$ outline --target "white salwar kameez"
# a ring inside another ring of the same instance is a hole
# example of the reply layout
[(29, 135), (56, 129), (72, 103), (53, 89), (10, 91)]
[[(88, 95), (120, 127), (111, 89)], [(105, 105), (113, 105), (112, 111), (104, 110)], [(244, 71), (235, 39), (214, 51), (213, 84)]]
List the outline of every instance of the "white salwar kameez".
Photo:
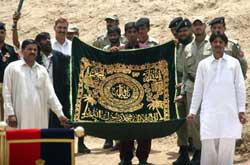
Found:
[[(245, 84), (240, 65), (238, 60), (225, 54), (224, 54), (222, 58), (216, 60), (213, 55), (201, 61), (198, 67), (195, 82), (194, 89), (190, 111), (191, 114), (196, 114), (201, 105), (200, 118), (200, 132), (202, 144), (202, 152), (201, 165), (210, 165), (209, 161), (217, 162), (218, 165), (221, 165), (222, 159), (226, 161), (223, 165), (227, 164), (228, 165), (232, 164), (235, 140), (241, 138), (242, 126), (239, 120), (239, 112), (245, 112), (245, 100), (246, 102)], [(223, 145), (226, 143), (232, 146)], [(216, 146), (220, 146), (216, 149), (215, 151)]]
[(32, 67), (28, 66), (23, 59), (18, 61), (10, 63), (7, 67), (4, 74), (3, 93), (4, 102), (5, 120), (10, 115), (16, 115), (17, 119), (17, 128), (48, 128), (49, 109), (55, 112), (58, 117), (64, 115), (62, 111), (62, 107), (54, 91), (53, 87), (46, 69), (42, 66), (35, 62)]

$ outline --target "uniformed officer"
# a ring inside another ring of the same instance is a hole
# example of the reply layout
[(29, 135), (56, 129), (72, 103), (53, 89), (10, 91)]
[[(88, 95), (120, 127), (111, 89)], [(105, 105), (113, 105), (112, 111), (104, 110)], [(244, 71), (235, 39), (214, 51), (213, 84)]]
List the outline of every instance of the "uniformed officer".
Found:
[[(193, 38), (191, 27), (191, 23), (188, 19), (184, 19), (184, 20), (180, 17), (177, 18), (179, 19), (174, 19), (170, 24), (172, 23), (171, 28), (176, 30), (176, 35), (174, 32), (173, 34), (179, 42), (178, 44), (177, 42), (176, 59), (176, 96), (180, 95), (181, 89), (183, 85), (182, 81), (183, 77), (184, 54), (184, 50), (186, 46), (192, 42)], [(187, 125), (185, 122), (177, 131), (177, 143), (180, 148), (179, 150), (179, 154), (180, 154), (176, 161), (173, 162), (173, 165), (180, 165), (185, 164), (189, 162), (188, 149), (188, 136)], [(184, 100), (178, 101), (178, 97), (176, 98), (178, 102), (176, 102), (178, 115), (181, 119), (186, 117), (188, 113), (187, 114), (186, 104)], [(176, 21), (180, 23), (176, 24), (175, 20)], [(178, 26), (176, 27), (173, 25), (177, 25)]]
[[(93, 42), (93, 46), (97, 47), (98, 48), (103, 49), (105, 46), (110, 44), (108, 37), (108, 36), (107, 32), (106, 33), (100, 36)], [(109, 28), (114, 27), (118, 27), (119, 25), (119, 19), (117, 15), (111, 15), (113, 16), (109, 16), (105, 18), (106, 24), (106, 28), (108, 32), (108, 30)], [(120, 42), (124, 44), (126, 43), (126, 39), (125, 37), (121, 35), (120, 40)]]
[(150, 30), (150, 22), (149, 18), (146, 18), (145, 17), (138, 19), (136, 22), (136, 26), (138, 30), (138, 37), (139, 43), (147, 45), (147, 47), (152, 47), (158, 45), (158, 41), (155, 39), (149, 36), (148, 33)]
[[(240, 63), (242, 70), (244, 78), (246, 78), (246, 74), (248, 67), (246, 59), (245, 59), (243, 51), (242, 51), (240, 46), (238, 42), (234, 40), (230, 39), (228, 39), (228, 43), (226, 48), (225, 49), (225, 53), (234, 57), (238, 59)], [(209, 22), (210, 28), (212, 33), (217, 32), (224, 33), (226, 29), (225, 18), (223, 17), (217, 17), (213, 19)]]
[[(197, 18), (193, 19), (192, 26), (192, 30), (195, 36), (195, 38), (192, 43), (191, 43), (185, 47), (184, 53), (184, 57), (183, 82), (183, 87), (181, 91), (181, 95), (177, 97), (180, 99), (186, 96), (187, 106), (187, 110), (189, 111), (192, 98), (194, 83), (197, 68), (200, 61), (209, 56), (213, 53), (212, 52), (211, 46), (209, 40), (209, 36), (206, 35), (206, 24), (203, 18), (201, 17), (195, 17)], [(190, 137), (192, 137), (193, 142), (195, 149), (192, 159), (189, 164), (200, 164), (201, 148), (200, 136), (199, 129), (199, 117), (197, 117), (196, 120), (191, 123), (188, 123), (188, 132)]]
[(3, 120), (4, 115), (3, 114), (3, 104), (2, 91), (2, 87), (4, 71), (6, 67), (9, 63), (19, 59), (19, 58), (18, 54), (17, 54), (12, 46), (5, 43), (6, 31), (5, 24), (1, 22), (0, 23), (0, 121)]
[(172, 20), (171, 21), (169, 24), (168, 28), (170, 28), (171, 32), (177, 41), (178, 41), (178, 36), (176, 30), (176, 29), (178, 25), (183, 19), (182, 17), (177, 17)]

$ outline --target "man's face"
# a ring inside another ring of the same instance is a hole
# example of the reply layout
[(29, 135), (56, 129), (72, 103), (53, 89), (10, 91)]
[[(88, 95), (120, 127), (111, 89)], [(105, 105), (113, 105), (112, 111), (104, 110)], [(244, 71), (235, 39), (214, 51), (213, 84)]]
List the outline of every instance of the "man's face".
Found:
[(132, 28), (128, 29), (125, 33), (125, 35), (128, 40), (128, 42), (136, 42), (138, 37), (138, 32), (136, 28)]
[(215, 53), (213, 54), (223, 54), (224, 50), (226, 46), (225, 42), (219, 37), (217, 37), (211, 44), (213, 52)]
[(217, 32), (221, 33), (224, 33), (226, 29), (225, 25), (221, 23), (218, 23), (210, 26), (212, 27), (210, 28), (212, 33), (219, 33)]
[(148, 36), (148, 33), (150, 29), (148, 29), (150, 28), (145, 25), (141, 26), (138, 28), (138, 38), (141, 39), (139, 38), (144, 38)]
[(108, 30), (109, 28), (118, 26), (118, 21), (113, 20), (111, 19), (107, 19), (106, 22), (106, 26)]
[(35, 62), (35, 61), (37, 54), (37, 49), (38, 51), (37, 46), (36, 44), (30, 44), (25, 47), (27, 48), (22, 49), (22, 51), (23, 57), (26, 62)]
[(42, 51), (47, 52), (51, 52), (52, 50), (51, 41), (50, 40), (50, 36), (46, 36), (40, 40), (39, 45), (40, 46)]
[(0, 31), (0, 43), (3, 43), (5, 40), (6, 35), (6, 31), (2, 29)]
[(176, 38), (174, 39), (178, 39), (178, 34), (177, 36), (176, 28), (171, 28), (171, 31), (172, 35)]
[(55, 33), (56, 37), (66, 37), (67, 31), (68, 26), (67, 23), (58, 23), (58, 24), (54, 26), (54, 28), (56, 35)]
[(194, 22), (192, 26), (192, 29), (193, 33), (197, 36), (206, 34), (205, 33), (206, 26), (204, 22), (203, 24), (202, 22), (197, 20), (197, 21)]
[(111, 44), (116, 44), (120, 42), (119, 40), (120, 36), (117, 32), (113, 32), (109, 34), (108, 37)]
[(67, 39), (68, 39), (72, 41), (75, 35), (75, 32), (67, 32), (67, 36), (66, 34)]
[(191, 34), (191, 32), (190, 28), (186, 27), (184, 27), (180, 29), (177, 33), (178, 39), (183, 40), (183, 41), (187, 39)]

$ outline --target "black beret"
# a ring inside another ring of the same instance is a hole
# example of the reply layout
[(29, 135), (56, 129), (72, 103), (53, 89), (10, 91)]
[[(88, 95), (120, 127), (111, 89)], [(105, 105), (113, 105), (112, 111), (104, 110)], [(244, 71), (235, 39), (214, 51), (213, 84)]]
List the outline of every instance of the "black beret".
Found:
[(168, 27), (171, 28), (176, 28), (177, 26), (183, 19), (182, 17), (177, 17), (175, 18), (170, 22)]
[(220, 23), (224, 24), (225, 22), (225, 18), (223, 17), (217, 17), (213, 19), (209, 22), (209, 25), (213, 25), (219, 23)]
[(192, 25), (191, 21), (188, 19), (184, 19), (177, 25), (176, 29), (177, 33), (181, 28), (186, 27), (190, 28)]
[(137, 20), (136, 25), (136, 27), (144, 26), (144, 25), (148, 27), (150, 26), (150, 22), (149, 18), (142, 17), (144, 18), (139, 18), (141, 19)]
[(2, 30), (6, 30), (5, 25), (3, 22), (0, 22), (0, 29)]

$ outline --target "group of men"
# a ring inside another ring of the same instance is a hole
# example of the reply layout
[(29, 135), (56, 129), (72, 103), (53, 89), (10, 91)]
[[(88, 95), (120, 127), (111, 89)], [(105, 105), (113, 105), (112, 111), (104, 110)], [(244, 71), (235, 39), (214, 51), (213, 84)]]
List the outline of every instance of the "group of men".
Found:
[[(213, 165), (232, 164), (233, 162), (235, 140), (241, 137), (241, 123), (245, 124), (245, 91), (244, 76), (246, 79), (247, 62), (241, 49), (238, 43), (232, 40), (228, 39), (225, 33), (226, 26), (224, 17), (217, 17), (208, 22), (211, 32), (211, 36), (206, 35), (206, 23), (202, 17), (196, 17), (191, 21), (185, 18), (177, 17), (170, 22), (169, 27), (176, 40), (176, 96), (177, 111), (180, 118), (186, 118), (190, 121), (184, 124), (177, 132), (179, 151), (179, 156), (173, 165), (197, 164), (208, 165), (215, 164)], [(189, 158), (189, 142), (194, 146), (193, 155), (191, 161)]]
[[(179, 151), (179, 156), (173, 165), (198, 164), (206, 165), (215, 164), (232, 164), (234, 152), (235, 140), (241, 136), (241, 124), (246, 123), (245, 110), (245, 90), (244, 77), (246, 77), (247, 65), (244, 55), (238, 43), (227, 38), (225, 34), (226, 26), (224, 17), (217, 17), (209, 22), (211, 32), (211, 36), (206, 35), (206, 23), (202, 17), (195, 17), (191, 22), (188, 18), (177, 17), (170, 22), (169, 26), (176, 42), (176, 53), (175, 57), (176, 67), (176, 95), (177, 113), (180, 118), (185, 118), (189, 119), (177, 132)], [(0, 22), (0, 46), (1, 88), (3, 88), (4, 107), (5, 116), (10, 126), (21, 128), (58, 128), (65, 124), (70, 116), (69, 112), (70, 104), (69, 100), (70, 76), (69, 63), (70, 65), (72, 38), (79, 35), (79, 28), (70, 25), (66, 19), (60, 18), (54, 22), (55, 39), (51, 39), (49, 33), (41, 32), (34, 39), (26, 39), (20, 45), (17, 29), (13, 27), (13, 43), (17, 49), (21, 49), (21, 55), (17, 54), (12, 46), (5, 43), (6, 30), (5, 24)], [(150, 26), (150, 19), (143, 17), (134, 22), (127, 22), (124, 27), (125, 32), (122, 36), (117, 15), (113, 15), (105, 18), (107, 31), (95, 40), (92, 45), (106, 51), (117, 52), (122, 49), (132, 49), (152, 47), (159, 44), (156, 40), (149, 36)], [(123, 140), (117, 141), (114, 147), (112, 139), (106, 139), (103, 148), (110, 148), (119, 149), (121, 165), (131, 165), (134, 151), (134, 140)], [(138, 146), (136, 152), (140, 165), (146, 165), (151, 148), (151, 139), (137, 139)], [(78, 142), (78, 152), (85, 153), (92, 152), (84, 145), (84, 139), (80, 138)], [(194, 147), (193, 155), (190, 161), (188, 147), (191, 143)], [(13, 19), (16, 24), (19, 20), (20, 14), (15, 13)], [(0, 117), (3, 117), (3, 106)], [(1, 106), (3, 101), (0, 96)]]

